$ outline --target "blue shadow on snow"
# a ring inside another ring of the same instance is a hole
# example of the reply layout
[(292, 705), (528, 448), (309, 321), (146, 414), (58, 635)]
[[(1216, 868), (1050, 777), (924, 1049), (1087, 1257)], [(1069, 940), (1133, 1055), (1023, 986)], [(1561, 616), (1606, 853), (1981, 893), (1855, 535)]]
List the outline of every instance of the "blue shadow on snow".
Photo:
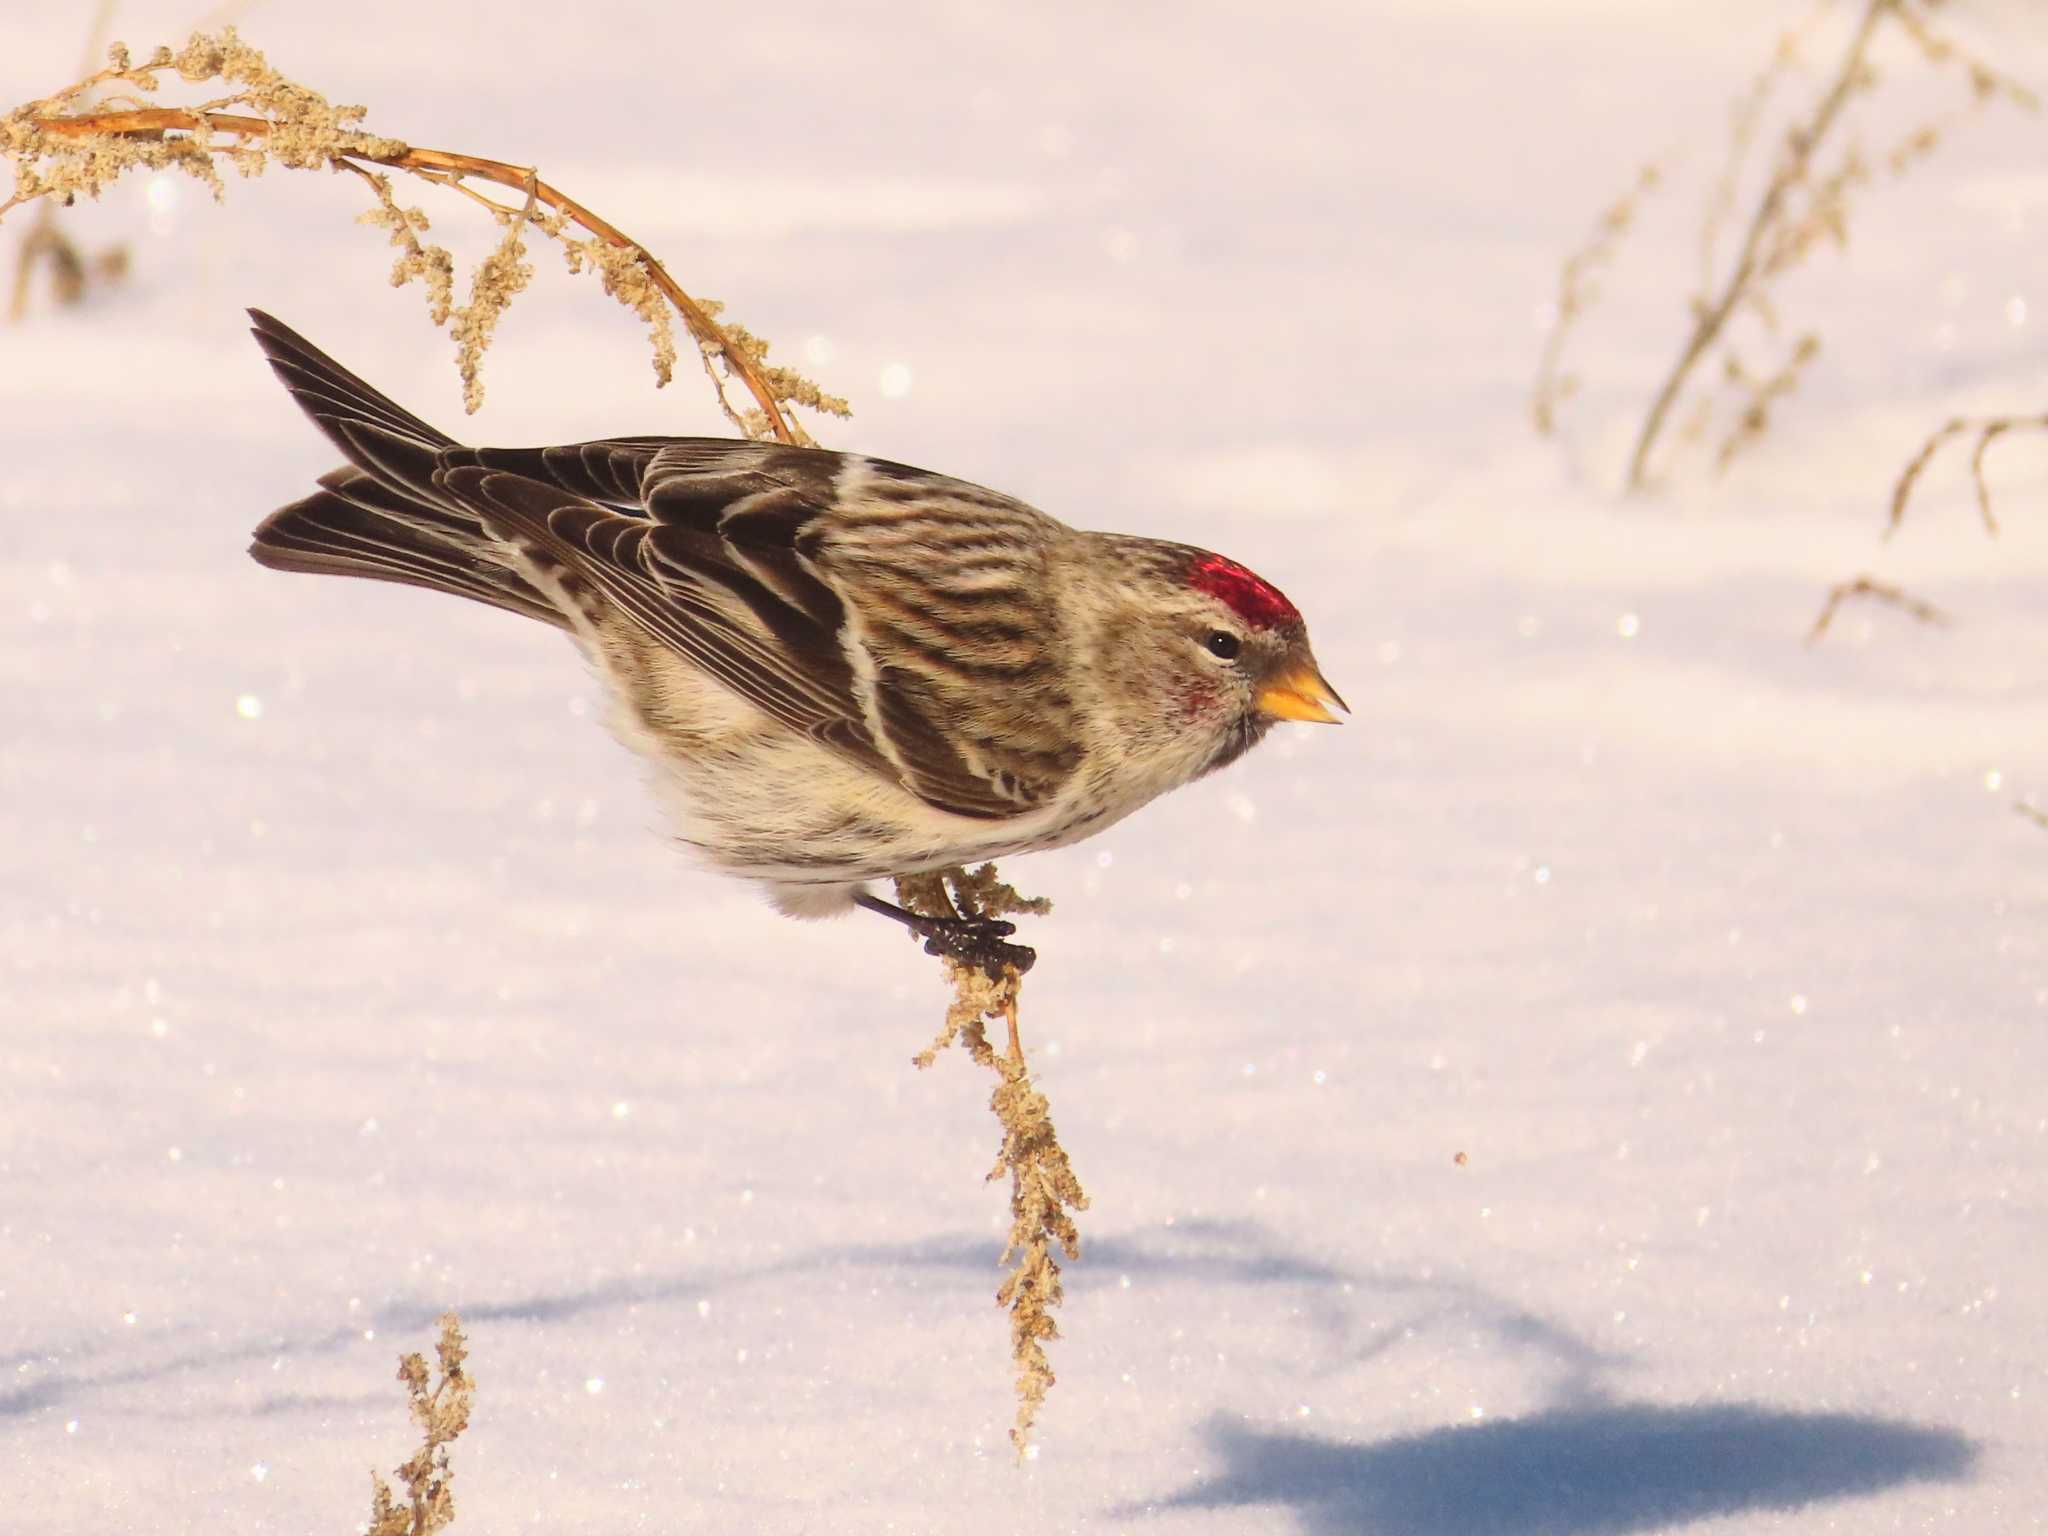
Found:
[(1977, 1459), (1973, 1442), (1949, 1430), (1846, 1414), (1788, 1412), (1749, 1404), (1678, 1407), (1620, 1404), (1542, 1412), (1526, 1419), (1452, 1428), (1361, 1446), (1212, 1419), (1205, 1431), (1222, 1471), (1147, 1508), (1228, 1508), (1277, 1504), (1294, 1508), (1308, 1536), (1610, 1536), (1761, 1509), (1787, 1509), (1826, 1499), (1872, 1494), (1908, 1482), (1964, 1479)]

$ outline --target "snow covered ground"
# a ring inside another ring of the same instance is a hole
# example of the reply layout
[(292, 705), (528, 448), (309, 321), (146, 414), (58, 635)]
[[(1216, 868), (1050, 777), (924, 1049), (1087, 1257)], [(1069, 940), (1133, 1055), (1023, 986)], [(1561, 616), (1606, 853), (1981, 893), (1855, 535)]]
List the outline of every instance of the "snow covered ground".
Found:
[[(1013, 1466), (986, 1079), (958, 1057), (913, 1070), (942, 1006), (931, 962), (868, 921), (799, 928), (677, 858), (560, 637), (443, 598), (262, 572), (242, 555), (247, 529), (331, 462), (243, 335), (240, 305), (270, 308), (432, 419), (487, 441), (720, 428), (693, 380), (654, 396), (632, 322), (547, 267), (490, 354), (486, 410), (465, 424), (445, 343), (381, 277), (379, 235), (349, 225), (358, 189), (311, 176), (232, 186), (226, 207), (136, 183), (78, 219), (87, 240), (134, 239), (135, 278), (103, 303), (0, 332), (0, 1074), (0, 1529), (26, 1531), (348, 1530), (411, 1441), (392, 1364), (454, 1306), (470, 1328), (478, 1412), (456, 1450), (458, 1531), (1283, 1533), (1372, 1536), (2048, 1529), (2048, 836), (2012, 806), (2048, 794), (2048, 453), (2015, 439), (1993, 457), (2006, 535), (1984, 539), (1956, 464), (1937, 471), (1901, 540), (1876, 542), (1891, 479), (1924, 432), (1960, 408), (2042, 408), (2043, 123), (1985, 115), (1907, 182), (1870, 191), (1847, 260), (1823, 255), (1796, 293), (1828, 350), (1755, 457), (1646, 503), (1610, 493), (1633, 409), (1670, 353), (1725, 108), (1796, 6), (1566, 3), (1048, 7), (428, 7), (368, 0), (344, 18), (307, 7), (244, 7), (243, 29), (281, 65), (417, 142), (535, 162), (856, 402), (825, 437), (1004, 487), (1072, 520), (1221, 547), (1288, 588), (1357, 717), (1342, 730), (1287, 729), (1243, 763), (1080, 848), (1007, 866), (1058, 910), (1035, 928), (1026, 1038), (1091, 1197), (1035, 1462)], [(1561, 447), (1532, 438), (1525, 395), (1559, 261), (1644, 158), (1677, 153), (1581, 342), (1587, 390)], [(1828, 584), (1865, 568), (1905, 582), (1956, 616), (1945, 631), (1862, 607), (1815, 650), (1799, 643)], [(13, 104), (69, 75), (81, 21), (49, 9), (9, 20), (0, 97)], [(2008, 68), (2048, 85), (2048, 49), (2025, 7), (1952, 7)], [(124, 5), (118, 30), (138, 45), (177, 35), (189, 7)]]

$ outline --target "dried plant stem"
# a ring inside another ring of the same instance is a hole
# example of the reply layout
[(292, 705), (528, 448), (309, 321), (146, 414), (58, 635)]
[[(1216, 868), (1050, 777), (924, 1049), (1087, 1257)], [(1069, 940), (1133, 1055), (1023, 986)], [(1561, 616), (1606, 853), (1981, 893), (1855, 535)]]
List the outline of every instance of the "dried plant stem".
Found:
[(1902, 472), (1893, 490), (1885, 536), (1888, 540), (1901, 527), (1914, 490), (1927, 467), (1946, 444), (1956, 438), (1974, 433), (1976, 440), (1969, 462), (1979, 511), (1987, 533), (1995, 537), (2000, 530), (1993, 512), (1984, 463), (1989, 446), (1998, 438), (2014, 430), (2048, 430), (2048, 412), (2040, 415), (2015, 415), (1951, 419), (1929, 437)]
[(1749, 297), (1760, 271), (1767, 240), (1781, 225), (1788, 194), (1804, 181), (1813, 156), (1855, 90), (1865, 81), (1870, 43), (1881, 21), (1896, 8), (1900, 0), (1870, 0), (1831, 86), (1808, 119), (1789, 133), (1779, 163), (1749, 224), (1730, 273), (1718, 296), (1696, 311), (1693, 329), (1676, 363), (1653, 399), (1631, 455), (1627, 486), (1638, 492), (1647, 486), (1649, 461), (1670, 411), (1687, 384), (1695, 367), (1719, 340), (1727, 323)]
[[(1722, 439), (1716, 463), (1721, 468), (1764, 435), (1774, 410), (1818, 353), (1819, 337), (1810, 332), (1797, 336), (1781, 364), (1751, 367), (1738, 355), (1733, 327), (1747, 313), (1770, 336), (1781, 328), (1773, 297), (1776, 282), (1825, 243), (1846, 249), (1853, 194), (1872, 179), (1873, 167), (1845, 122), (1850, 101), (1876, 87), (1873, 51), (1880, 36), (1899, 38), (1934, 69), (1960, 71), (1970, 95), (1965, 105), (1908, 131), (1881, 160), (1900, 176), (1938, 147), (1948, 126), (1968, 112), (2003, 99), (2031, 112), (2040, 106), (2034, 92), (1936, 30), (1930, 17), (1943, 0), (1857, 0), (1855, 25), (1825, 88), (1784, 131), (1775, 161), (1724, 277), (1719, 278), (1721, 237), (1766, 107), (1826, 6), (1780, 38), (1776, 53), (1733, 111), (1729, 160), (1710, 197), (1698, 251), (1702, 272), (1685, 343), (1649, 404), (1630, 456), (1626, 488), (1638, 492), (1648, 488), (1657, 448), (1705, 362), (1718, 355), (1724, 382), (1741, 396), (1735, 422)], [(1824, 147), (1846, 138), (1848, 143), (1825, 171), (1819, 165)], [(1703, 397), (1690, 414), (1701, 426), (1714, 407)]]
[(416, 1353), (401, 1356), (397, 1378), (406, 1388), (411, 1416), (424, 1437), (420, 1449), (396, 1470), (405, 1492), (401, 1503), (381, 1476), (372, 1471), (373, 1509), (364, 1536), (435, 1536), (454, 1521), (449, 1447), (468, 1425), (475, 1382), (464, 1370), (468, 1347), (457, 1316), (452, 1312), (442, 1316), (436, 1351), (439, 1378), (431, 1381), (423, 1356)]
[(1833, 587), (1806, 638), (1806, 644), (1811, 647), (1823, 638), (1840, 608), (1849, 600), (1867, 598), (1901, 609), (1920, 622), (1936, 626), (1946, 626), (1949, 622), (1947, 614), (1932, 603), (1914, 596), (1894, 584), (1881, 582), (1867, 575), (1861, 575)]
[[(9, 322), (19, 322), (27, 313), (33, 275), (39, 261), (49, 264), (57, 303), (74, 304), (84, 297), (91, 276), (96, 272), (107, 279), (117, 278), (126, 267), (126, 247), (114, 246), (90, 263), (55, 218), (56, 205), (45, 199), (18, 250), (8, 311)], [(115, 0), (99, 0), (91, 23), (81, 72), (90, 71), (91, 61), (103, 51)]]
[[(1953, 418), (1929, 436), (1903, 470), (1893, 488), (1883, 539), (1890, 540), (1901, 528), (1913, 494), (1929, 465), (1951, 441), (1974, 436), (1969, 464), (1978, 510), (1987, 536), (1997, 537), (2000, 530), (1993, 509), (1985, 462), (1990, 445), (2015, 430), (2048, 431), (2048, 413), (2040, 414)], [(1864, 575), (1834, 586), (1806, 641), (1810, 646), (1823, 636), (1838, 607), (1849, 598), (1868, 596), (1901, 608), (1926, 623), (1945, 624), (1948, 617), (1932, 605)]]
[[(958, 1041), (973, 1060), (998, 1076), (989, 1102), (1002, 1130), (1001, 1148), (987, 1179), (1010, 1176), (1012, 1226), (999, 1262), (1011, 1267), (995, 1299), (1009, 1314), (1018, 1406), (1011, 1436), (1020, 1458), (1030, 1455), (1030, 1435), (1038, 1411), (1056, 1380), (1043, 1345), (1059, 1336), (1052, 1312), (1064, 1299), (1055, 1243), (1068, 1259), (1079, 1258), (1080, 1237), (1071, 1212), (1088, 1208), (1087, 1198), (1058, 1139), (1046, 1099), (1031, 1082), (1018, 1029), (1020, 977), (1013, 968), (994, 981), (980, 967), (943, 960), (955, 995), (940, 1033), (914, 1060), (921, 1069), (932, 1065), (941, 1051)], [(993, 864), (896, 881), (899, 902), (908, 910), (933, 917), (1047, 912), (1047, 902), (1023, 898), (997, 879)], [(1008, 1027), (1008, 1050), (1000, 1055), (987, 1040), (986, 1022), (998, 1018)]]
[[(721, 305), (686, 292), (646, 247), (527, 167), (459, 152), (421, 148), (359, 128), (365, 108), (341, 106), (283, 76), (229, 28), (216, 36), (195, 33), (179, 51), (161, 47), (139, 64), (119, 43), (109, 50), (109, 64), (53, 95), (0, 115), (0, 153), (13, 163), (14, 187), (0, 214), (39, 198), (67, 204), (81, 194), (93, 196), (128, 170), (144, 167), (190, 174), (222, 194), (221, 163), (248, 177), (266, 168), (348, 170), (368, 181), (378, 204), (365, 219), (384, 228), (401, 253), (391, 280), (424, 285), (433, 320), (454, 330), (469, 410), (480, 404), (479, 360), (498, 316), (530, 277), (523, 244), (528, 229), (560, 242), (571, 271), (595, 270), (607, 293), (638, 313), (653, 333), (656, 374), (666, 384), (676, 354), (668, 315), (682, 316), (724, 413), (746, 436), (807, 445), (811, 439), (789, 411), (793, 405), (844, 416), (846, 406), (791, 370), (766, 363), (767, 344), (738, 325), (717, 319)], [(401, 171), (473, 199), (505, 228), (499, 244), (478, 269), (466, 306), (452, 303), (452, 256), (423, 238), (428, 216), (397, 204), (386, 171)], [(152, 105), (144, 101), (169, 71), (188, 82), (220, 81), (229, 94), (187, 105)], [(524, 196), (523, 208), (496, 203), (466, 184), (472, 180), (507, 187)], [(735, 378), (753, 403), (740, 410), (726, 388)], [(91, 111), (83, 109), (94, 92), (106, 92)]]
[(58, 227), (50, 204), (40, 209), (17, 251), (8, 312), (9, 321), (19, 321), (27, 312), (36, 265), (46, 262), (50, 266), (56, 296), (60, 303), (74, 302), (83, 293), (87, 278), (87, 265), (77, 247)]
[[(644, 245), (527, 168), (470, 154), (402, 145), (379, 151), (360, 150), (337, 156), (337, 162), (359, 168), (362, 162), (444, 178), (458, 189), (466, 178), (476, 178), (518, 190), (609, 244), (632, 252), (651, 281), (676, 309), (699, 344), (717, 353), (737, 373), (763, 415), (773, 436), (784, 443), (800, 441), (750, 356), (731, 341), (716, 321), (676, 281)], [(273, 125), (267, 118), (170, 108), (147, 108), (38, 119), (37, 126), (55, 138), (89, 139), (101, 136), (156, 138), (175, 132), (199, 135), (230, 134), (246, 140), (267, 137)]]
[(1720, 238), (1727, 221), (1733, 216), (1738, 188), (1764, 116), (1764, 110), (1779, 85), (1797, 63), (1802, 45), (1830, 8), (1833, 0), (1820, 0), (1798, 27), (1782, 35), (1771, 60), (1731, 110), (1728, 158), (1710, 196), (1701, 227), (1699, 291), (1704, 294), (1712, 290), (1718, 258)]
[(1767, 376), (1755, 377), (1732, 353), (1726, 360), (1725, 372), (1730, 382), (1747, 389), (1749, 397), (1722, 441), (1716, 455), (1717, 468), (1725, 471), (1737, 454), (1762, 436), (1768, 427), (1772, 405), (1795, 392), (1804, 369), (1817, 357), (1820, 346), (1818, 335), (1810, 333), (1801, 336), (1780, 368)]
[(1537, 377), (1532, 393), (1532, 412), (1537, 431), (1546, 435), (1555, 430), (1559, 408), (1576, 391), (1577, 381), (1563, 366), (1565, 347), (1577, 322), (1598, 296), (1593, 279), (1599, 270), (1611, 264), (1624, 236), (1633, 224), (1639, 203), (1658, 187), (1662, 174), (1655, 162), (1644, 165), (1630, 189), (1601, 214), (1586, 241), (1570, 255), (1561, 271), (1554, 313), (1539, 359)]

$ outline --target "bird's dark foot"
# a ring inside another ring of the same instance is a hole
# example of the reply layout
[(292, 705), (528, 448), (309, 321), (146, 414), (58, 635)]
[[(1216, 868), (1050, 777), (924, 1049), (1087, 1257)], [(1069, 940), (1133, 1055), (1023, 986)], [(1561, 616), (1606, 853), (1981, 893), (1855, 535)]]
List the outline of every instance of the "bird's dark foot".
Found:
[(1036, 952), (1029, 947), (1002, 942), (1016, 932), (1016, 924), (1002, 919), (982, 917), (933, 918), (913, 913), (864, 893), (856, 899), (858, 905), (896, 920), (925, 940), (925, 952), (981, 969), (992, 981), (1000, 982), (1007, 969), (1023, 975), (1035, 964)]
[(1000, 982), (1007, 968), (1021, 974), (1029, 971), (1036, 959), (1035, 951), (1028, 947), (1002, 942), (1017, 930), (1014, 923), (1005, 920), (985, 918), (934, 919), (918, 918), (912, 928), (924, 937), (926, 953), (947, 957), (982, 970), (991, 981)]

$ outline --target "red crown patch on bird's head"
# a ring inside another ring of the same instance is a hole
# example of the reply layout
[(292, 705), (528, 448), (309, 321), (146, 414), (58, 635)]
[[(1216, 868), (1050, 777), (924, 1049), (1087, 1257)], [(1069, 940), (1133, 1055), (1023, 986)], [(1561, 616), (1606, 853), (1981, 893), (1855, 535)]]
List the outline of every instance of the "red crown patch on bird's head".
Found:
[(1301, 614), (1279, 590), (1246, 568), (1220, 555), (1202, 554), (1193, 561), (1189, 574), (1189, 585), (1217, 598), (1255, 629), (1279, 628), (1300, 623)]

